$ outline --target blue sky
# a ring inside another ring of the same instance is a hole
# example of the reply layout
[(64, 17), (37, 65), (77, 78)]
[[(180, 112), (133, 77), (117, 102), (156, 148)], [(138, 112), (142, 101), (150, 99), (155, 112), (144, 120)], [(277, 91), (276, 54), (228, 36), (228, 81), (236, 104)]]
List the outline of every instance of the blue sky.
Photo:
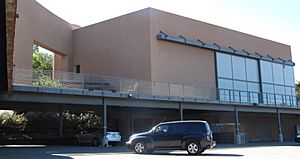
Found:
[(151, 7), (191, 18), (202, 21), (239, 31), (289, 45), (291, 45), (293, 60), (296, 64), (295, 71), (295, 77), (297, 81), (300, 81), (300, 11), (300, 0), (183, 0), (112, 0), (36, 0), (41, 4), (60, 17), (73, 24), (77, 24), (81, 26), (85, 26), (125, 14), (148, 7)]

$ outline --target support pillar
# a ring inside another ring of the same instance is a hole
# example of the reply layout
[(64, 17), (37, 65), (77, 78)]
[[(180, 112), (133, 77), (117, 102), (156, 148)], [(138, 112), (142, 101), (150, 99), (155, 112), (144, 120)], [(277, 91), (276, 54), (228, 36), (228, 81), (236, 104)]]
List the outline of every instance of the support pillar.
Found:
[(107, 128), (107, 106), (105, 97), (103, 97), (103, 103), (102, 101), (103, 109), (103, 133), (102, 146), (108, 146), (108, 142), (106, 138)]
[(276, 111), (277, 109), (277, 113), (278, 127), (278, 140), (281, 144), (283, 141), (283, 136), (281, 126), (281, 119), (279, 110), (277, 107)]
[(235, 144), (241, 144), (241, 139), (239, 127), (239, 117), (238, 113), (237, 106), (234, 106), (235, 114), (235, 135), (234, 133), (235, 140)]
[(61, 105), (59, 105), (59, 137), (62, 138), (63, 136), (63, 117), (62, 112)]
[(179, 101), (179, 106), (180, 120), (183, 121), (184, 120), (183, 115), (182, 103), (180, 102)]

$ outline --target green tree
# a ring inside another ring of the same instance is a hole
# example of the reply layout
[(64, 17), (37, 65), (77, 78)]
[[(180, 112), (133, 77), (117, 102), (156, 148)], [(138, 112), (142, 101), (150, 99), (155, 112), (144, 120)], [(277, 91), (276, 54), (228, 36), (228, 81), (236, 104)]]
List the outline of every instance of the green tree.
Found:
[(37, 45), (34, 45), (33, 48), (33, 57), (32, 68), (36, 70), (51, 70), (51, 71), (53, 70), (53, 66), (54, 56), (53, 54), (50, 54), (39, 51), (39, 49)]
[(37, 45), (33, 45), (33, 56), (32, 67), (34, 71), (33, 72), (33, 79), (35, 79), (35, 82), (34, 80), (33, 85), (41, 86), (54, 87), (61, 87), (62, 85), (62, 84), (59, 80), (53, 79), (53, 68), (54, 56), (53, 54), (45, 53), (40, 51), (38, 46)]
[(33, 82), (33, 85), (38, 86), (54, 87), (60, 87), (64, 86), (62, 84), (62, 82), (58, 81), (60, 80), (52, 79), (52, 75), (45, 75), (38, 71), (35, 73), (38, 73), (38, 80), (35, 82)]

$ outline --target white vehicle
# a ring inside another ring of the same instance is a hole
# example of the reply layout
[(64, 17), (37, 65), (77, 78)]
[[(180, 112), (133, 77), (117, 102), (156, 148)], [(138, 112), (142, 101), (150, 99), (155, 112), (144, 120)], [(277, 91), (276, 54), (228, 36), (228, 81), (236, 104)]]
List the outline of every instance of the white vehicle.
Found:
[[(103, 137), (103, 128), (90, 128), (88, 129), (81, 132), (81, 133), (74, 136), (74, 144), (91, 144), (95, 146), (97, 146), (100, 144)], [(102, 146), (104, 143), (110, 145), (114, 145), (121, 142), (121, 137), (120, 132), (109, 130), (111, 129), (107, 129), (107, 132), (105, 136), (105, 142), (102, 141)]]

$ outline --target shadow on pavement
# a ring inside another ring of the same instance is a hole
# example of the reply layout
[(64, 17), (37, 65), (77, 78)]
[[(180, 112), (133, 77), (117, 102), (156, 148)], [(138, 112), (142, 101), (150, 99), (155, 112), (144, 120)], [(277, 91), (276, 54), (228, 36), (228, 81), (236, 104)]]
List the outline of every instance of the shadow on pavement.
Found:
[(72, 157), (73, 155), (84, 154), (84, 155), (89, 154), (120, 153), (129, 153), (128, 149), (125, 147), (104, 147), (82, 146), (56, 146), (36, 145), (0, 145), (0, 159), (54, 159), (73, 159)]
[[(225, 157), (241, 157), (245, 155), (237, 154), (229, 154), (213, 153), (204, 153), (198, 156), (210, 156)], [(159, 155), (174, 156), (192, 156), (187, 153), (178, 153), (162, 152), (155, 152), (151, 154), (145, 154), (148, 155)]]
[(200, 156), (212, 156), (227, 157), (241, 157), (245, 155), (237, 154), (226, 154), (212, 153), (205, 153)]
[(292, 142), (285, 142), (281, 143), (277, 142), (249, 142), (246, 144), (237, 145), (235, 144), (217, 144), (217, 146), (213, 148), (215, 149), (224, 148), (239, 148), (256, 147), (263, 147), (284, 146), (300, 146), (300, 143)]
[(55, 155), (51, 152), (56, 152), (54, 151), (47, 151), (46, 147), (38, 146), (33, 146), (19, 147), (11, 146), (7, 147), (1, 146), (0, 149), (0, 159), (73, 159), (72, 157), (61, 155)]

